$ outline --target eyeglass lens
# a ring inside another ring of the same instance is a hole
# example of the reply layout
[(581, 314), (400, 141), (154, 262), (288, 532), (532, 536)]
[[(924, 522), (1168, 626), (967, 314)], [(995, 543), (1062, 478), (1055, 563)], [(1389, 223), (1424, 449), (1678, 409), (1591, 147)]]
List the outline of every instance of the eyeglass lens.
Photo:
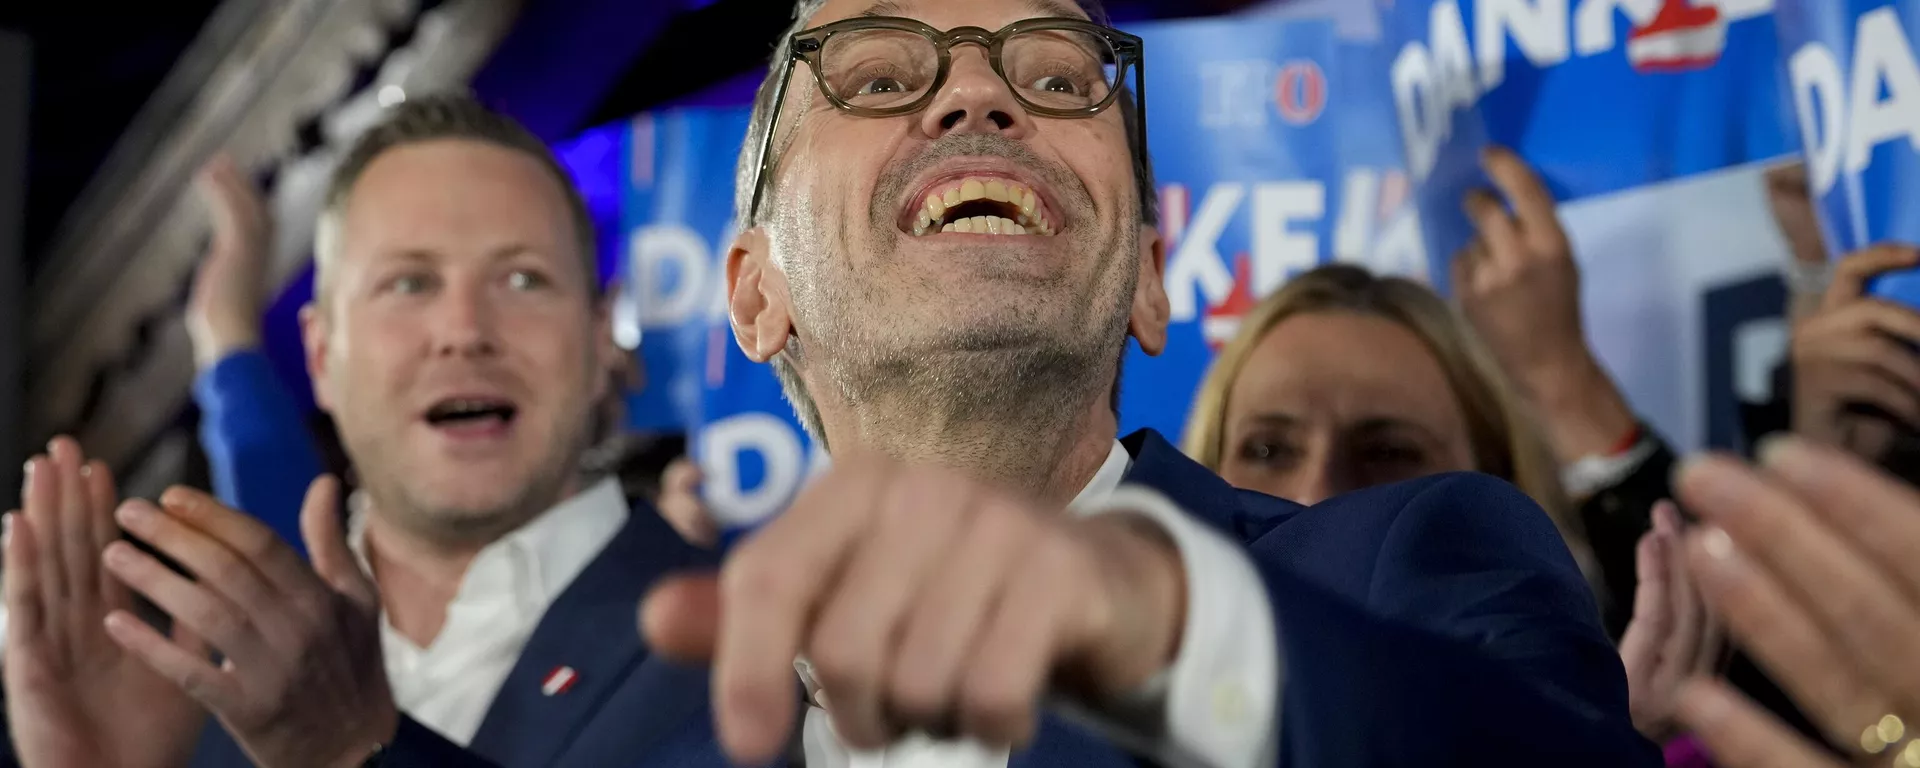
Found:
[[(853, 108), (883, 110), (913, 103), (933, 87), (940, 66), (937, 45), (924, 35), (904, 30), (877, 28), (836, 33), (824, 41), (819, 55), (822, 79), (833, 97)], [(1001, 49), (1002, 75), (1016, 94), (1031, 104), (1047, 109), (1076, 110), (1099, 105), (1118, 84), (1118, 57), (1104, 37), (1073, 30), (1043, 29), (1023, 31), (1008, 38)]]

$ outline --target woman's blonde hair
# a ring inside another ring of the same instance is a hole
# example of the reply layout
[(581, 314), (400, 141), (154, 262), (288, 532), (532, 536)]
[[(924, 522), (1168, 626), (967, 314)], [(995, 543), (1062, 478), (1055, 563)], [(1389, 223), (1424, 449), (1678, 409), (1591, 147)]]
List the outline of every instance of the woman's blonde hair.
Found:
[(1457, 311), (1428, 287), (1408, 279), (1376, 276), (1361, 267), (1337, 264), (1320, 267), (1291, 280), (1244, 315), (1232, 340), (1220, 352), (1203, 379), (1186, 426), (1183, 448), (1192, 458), (1217, 473), (1223, 468), (1226, 436), (1226, 407), (1233, 385), (1263, 338), (1282, 321), (1294, 315), (1343, 312), (1381, 318), (1398, 324), (1413, 333), (1437, 359), (1463, 412), (1476, 470), (1511, 482), (1546, 510), (1591, 583), (1595, 574), (1593, 557), (1577, 514), (1560, 481), (1558, 464), (1530, 413), (1486, 346)]

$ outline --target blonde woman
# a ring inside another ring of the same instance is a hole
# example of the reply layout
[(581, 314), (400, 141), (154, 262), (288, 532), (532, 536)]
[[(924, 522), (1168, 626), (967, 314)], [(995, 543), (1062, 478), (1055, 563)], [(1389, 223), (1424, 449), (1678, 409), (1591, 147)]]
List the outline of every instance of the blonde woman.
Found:
[(1377, 277), (1352, 265), (1328, 265), (1295, 278), (1243, 316), (1238, 332), (1213, 363), (1198, 392), (1183, 444), (1187, 453), (1234, 485), (1309, 504), (1349, 491), (1443, 472), (1478, 471), (1508, 480), (1537, 501), (1559, 529), (1570, 551), (1599, 592), (1601, 566), (1640, 570), (1640, 588), (1622, 644), (1636, 725), (1657, 741), (1673, 736), (1672, 695), (1685, 674), (1710, 665), (1720, 645), (1689, 585), (1675, 577), (1685, 573), (1678, 549), (1679, 519), (1670, 503), (1653, 511), (1654, 528), (1634, 550), (1595, 554), (1582, 534), (1582, 518), (1562, 488), (1557, 462), (1531, 413), (1466, 320), (1429, 288), (1406, 279)]
[(1295, 278), (1243, 316), (1237, 336), (1220, 352), (1199, 389), (1183, 443), (1188, 454), (1235, 485), (1308, 504), (1352, 490), (1449, 471), (1478, 471), (1510, 481), (1546, 509), (1590, 579), (1596, 566), (1576, 514), (1559, 481), (1559, 465), (1489, 351), (1453, 309), (1427, 287), (1405, 279), (1376, 277), (1357, 266), (1329, 265)]

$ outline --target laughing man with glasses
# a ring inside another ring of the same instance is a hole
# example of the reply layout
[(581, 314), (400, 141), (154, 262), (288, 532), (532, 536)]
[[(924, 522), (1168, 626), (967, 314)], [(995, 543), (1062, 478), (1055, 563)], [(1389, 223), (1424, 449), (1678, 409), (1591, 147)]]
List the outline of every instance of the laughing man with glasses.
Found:
[[(807, 428), (834, 460), (785, 511), (731, 549), (717, 575), (689, 573), (659, 581), (641, 606), (642, 650), (623, 614), (645, 582), (615, 577), (700, 562), (644, 513), (580, 579), (604, 586), (559, 597), (500, 689), (500, 701), (464, 746), (398, 715), (382, 671), (374, 586), (355, 569), (321, 492), (309, 513), (316, 541), (334, 540), (327, 583), (303, 573), (299, 600), (262, 598), (249, 567), (196, 569), (200, 581), (162, 580), (177, 603), (215, 611), (243, 586), (253, 616), (294, 615), (299, 623), (205, 622), (249, 639), (263, 626), (312, 630), (266, 643), (276, 652), (220, 667), (120, 621), (200, 701), (242, 701), (217, 713), (251, 760), (274, 766), (709, 766), (803, 761), (808, 768), (1202, 768), (1412, 766), (1655, 766), (1660, 756), (1630, 725), (1623, 673), (1584, 580), (1544, 512), (1512, 487), (1482, 475), (1444, 475), (1359, 492), (1309, 508), (1229, 486), (1149, 430), (1118, 438), (1115, 389), (1129, 337), (1151, 354), (1165, 346), (1170, 311), (1144, 131), (1141, 40), (1100, 25), (1090, 0), (807, 0), (760, 90), (735, 193), (743, 228), (728, 257), (730, 320), (741, 348), (774, 367)], [(597, 644), (621, 647), (620, 664), (589, 664), (573, 652)], [(274, 573), (295, 573), (293, 556), (264, 545), (233, 550), (278, 552)], [(353, 644), (314, 643), (347, 625)], [(709, 676), (655, 657), (710, 663)], [(477, 281), (452, 298), (492, 297)], [(528, 283), (498, 283), (517, 302)]]
[[(751, 764), (789, 754), (826, 768), (1183, 765), (1654, 765), (1659, 756), (1629, 725), (1623, 675), (1580, 574), (1543, 513), (1515, 489), (1484, 476), (1448, 475), (1365, 492), (1309, 508), (1228, 487), (1149, 430), (1116, 440), (1115, 383), (1129, 337), (1152, 355), (1166, 343), (1169, 309), (1143, 121), (1142, 41), (1098, 23), (1098, 8), (1038, 0), (804, 1), (761, 89), (743, 155), (736, 199), (743, 228), (728, 257), (730, 314), (737, 341), (749, 356), (773, 365), (807, 429), (832, 452), (834, 466), (730, 554), (717, 578), (690, 577), (655, 591), (643, 611), (648, 641), (665, 654), (711, 661), (717, 734), (728, 755)], [(794, 706), (794, 668), (805, 685), (806, 707)]]

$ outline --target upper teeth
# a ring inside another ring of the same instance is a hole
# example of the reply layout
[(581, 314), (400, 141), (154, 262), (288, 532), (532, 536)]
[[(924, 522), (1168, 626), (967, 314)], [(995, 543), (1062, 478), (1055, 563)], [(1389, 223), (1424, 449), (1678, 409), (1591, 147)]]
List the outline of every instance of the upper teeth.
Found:
[[(913, 234), (918, 236), (939, 232), (954, 232), (1003, 235), (1036, 234), (1046, 236), (1056, 234), (1044, 210), (1038, 206), (1038, 199), (1034, 191), (1016, 182), (1000, 178), (985, 177), (964, 179), (929, 194), (917, 218)], [(1017, 220), (999, 216), (976, 216), (949, 221), (944, 220), (948, 209), (969, 201), (988, 200), (1006, 202), (1019, 209)]]

